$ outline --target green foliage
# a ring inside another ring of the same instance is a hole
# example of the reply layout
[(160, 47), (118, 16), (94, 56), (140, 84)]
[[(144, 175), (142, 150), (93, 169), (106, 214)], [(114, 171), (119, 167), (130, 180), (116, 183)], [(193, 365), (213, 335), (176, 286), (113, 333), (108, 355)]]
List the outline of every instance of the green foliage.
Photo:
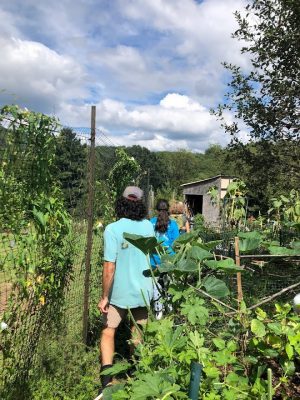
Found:
[(210, 196), (212, 205), (217, 206), (219, 205), (219, 192), (217, 186), (211, 186), (208, 190), (206, 194), (208, 194)]
[[(59, 324), (64, 300), (64, 291), (72, 273), (72, 263), (73, 249), (70, 234), (70, 220), (61, 200), (54, 198), (41, 197), (40, 201), (36, 200), (33, 206), (32, 216), (27, 233), (22, 232), (14, 236), (14, 251), (10, 253), (3, 266), (4, 269), (14, 267), (15, 280), (14, 285), (15, 290), (11, 293), (11, 306), (6, 311), (4, 318), (9, 326), (13, 326), (15, 321), (27, 314), (20, 313), (20, 309), (34, 310), (34, 319), (38, 325), (38, 329), (35, 329), (35, 325), (16, 325), (14, 331), (9, 330), (1, 339), (1, 349), (3, 353), (3, 382), (9, 394), (9, 387), (16, 387), (12, 390), (19, 390), (20, 383), (28, 373), (28, 359), (30, 361), (38, 343), (40, 333), (45, 329)], [(30, 345), (24, 348), (24, 343), (28, 335), (32, 335), (32, 341)]]
[[(112, 398), (132, 399), (165, 398), (186, 398), (189, 381), (190, 365), (193, 360), (203, 364), (203, 373), (199, 398), (208, 399), (267, 399), (268, 393), (286, 398), (294, 398), (296, 381), (295, 369), (300, 360), (300, 316), (292, 312), (290, 305), (275, 305), (276, 311), (270, 315), (260, 308), (249, 310), (244, 302), (240, 306), (240, 310), (228, 313), (228, 308), (234, 310), (228, 301), (230, 292), (222, 278), (223, 273), (235, 273), (243, 270), (235, 265), (233, 259), (228, 258), (224, 260), (208, 259), (217, 255), (212, 251), (219, 242), (203, 243), (196, 231), (182, 236), (176, 242), (176, 252), (174, 256), (162, 255), (162, 270), (168, 273), (171, 283), (168, 290), (172, 307), (167, 316), (161, 321), (150, 321), (144, 330), (143, 342), (139, 346), (137, 350), (138, 359), (134, 375)], [(267, 246), (262, 234), (255, 232), (240, 233), (243, 251), (247, 252), (259, 246)], [(131, 237), (131, 242), (146, 253), (153, 251), (153, 245), (147, 246), (148, 238)], [(273, 369), (273, 380), (268, 385), (267, 371), (268, 367)], [(227, 299), (220, 302), (218, 298)], [(151, 385), (147, 384), (151, 379)]]
[(96, 185), (95, 202), (101, 204), (101, 213), (105, 224), (111, 222), (115, 216), (114, 208), (116, 200), (121, 196), (126, 186), (133, 184), (138, 180), (141, 169), (140, 166), (134, 158), (129, 156), (123, 148), (116, 148), (116, 161), (109, 173), (107, 180), (103, 181), (97, 181)]
[[(233, 37), (242, 42), (243, 46), (241, 52), (247, 55), (250, 62), (250, 69), (246, 70), (229, 62), (223, 63), (232, 76), (226, 98), (226, 102), (215, 111), (216, 116), (221, 119), (224, 130), (232, 136), (232, 150), (229, 154), (231, 161), (235, 162), (238, 175), (247, 182), (249, 188), (257, 203), (266, 208), (270, 198), (276, 193), (285, 192), (298, 187), (300, 178), (298, 164), (300, 151), (299, 140), (299, 67), (300, 53), (298, 44), (300, 37), (299, 33), (300, 13), (298, 0), (255, 0), (248, 3), (245, 12), (235, 12), (239, 28), (234, 32)], [(245, 125), (251, 140), (249, 144), (243, 144), (239, 136)], [(224, 110), (234, 115), (233, 123), (226, 123)]]
[[(82, 200), (83, 196), (86, 191), (86, 181), (87, 159), (87, 146), (81, 144), (80, 139), (76, 138), (76, 134), (69, 128), (63, 128), (56, 139), (56, 143), (55, 166), (57, 170), (57, 179), (62, 190), (66, 206), (70, 212), (74, 212)], [(83, 210), (77, 210), (77, 213), (81, 211)]]
[[(299, 2), (295, 0), (286, 1), (278, 0), (255, 0), (246, 6), (246, 14), (239, 12), (235, 13), (239, 27), (233, 36), (237, 39), (243, 41), (242, 52), (251, 56), (251, 69), (250, 73), (244, 73), (240, 67), (225, 63), (225, 67), (232, 73), (231, 90), (228, 94), (228, 101), (225, 107), (233, 111), (236, 117), (242, 119), (250, 129), (250, 137), (276, 140), (284, 138), (291, 139), (299, 137), (299, 123), (297, 111), (297, 103), (299, 99), (299, 68), (297, 67), (300, 55), (299, 48)], [(226, 127), (233, 135), (238, 131), (238, 121)]]
[(94, 398), (95, 394), (95, 383), (99, 381), (98, 369), (94, 367), (97, 364), (98, 352), (97, 348), (90, 348), (88, 351), (83, 344), (77, 343), (70, 337), (61, 335), (54, 337), (45, 337), (38, 350), (38, 363), (35, 369), (35, 373), (31, 375), (30, 384), (31, 400), (38, 400), (46, 399), (53, 400), (61, 399), (66, 400), (74, 400), (72, 399), (86, 400)]
[(204, 218), (202, 214), (196, 214), (194, 217), (193, 224), (194, 222), (194, 224), (193, 228), (197, 230), (203, 230), (205, 229), (204, 224)]
[(288, 195), (281, 195), (277, 198), (271, 198), (272, 206), (268, 212), (273, 216), (278, 226), (284, 225), (292, 223), (300, 223), (300, 194), (298, 190), (292, 189)]
[(126, 240), (127, 241), (132, 244), (139, 249), (145, 254), (150, 254), (155, 251), (155, 248), (159, 246), (159, 243), (155, 237), (145, 237), (138, 235), (126, 233), (122, 234)]
[(24, 185), (13, 176), (3, 169), (0, 172), (0, 225), (3, 230), (18, 230), (22, 228), (22, 223), (24, 223), (25, 212), (26, 208), (23, 194), (24, 192)]
[(7, 128), (4, 134), (4, 149), (1, 155), (0, 174), (0, 224), (4, 229), (18, 231), (24, 227), (24, 221), (29, 215), (32, 202), (39, 197), (42, 193), (46, 193), (50, 194), (55, 181), (54, 167), (55, 151), (55, 130), (57, 129), (58, 123), (56, 119), (39, 113), (35, 113), (20, 109), (18, 106), (4, 106), (0, 111), (0, 121), (8, 121)]
[(9, 122), (5, 134), (3, 157), (0, 172), (0, 206), (0, 221), (8, 236), (13, 234), (12, 244), (8, 251), (1, 252), (0, 267), (12, 277), (12, 289), (8, 304), (3, 317), (9, 328), (1, 333), (1, 362), (2, 372), (0, 389), (7, 399), (20, 397), (20, 391), (26, 393), (28, 375), (40, 337), (43, 331), (60, 324), (65, 290), (72, 273), (72, 265), (73, 249), (70, 225), (70, 217), (63, 204), (61, 191), (57, 188), (54, 163), (55, 159), (57, 122), (54, 118), (20, 109), (16, 106), (6, 106), (1, 109), (1, 120)]
[(117, 198), (121, 196), (126, 186), (135, 182), (141, 169), (139, 164), (134, 158), (129, 156), (123, 148), (116, 148), (116, 154), (117, 160), (113, 167), (109, 173), (108, 179), (109, 183), (112, 187), (116, 197)]
[(238, 237), (240, 238), (239, 243), (239, 249), (241, 253), (248, 252), (255, 249), (259, 248), (262, 242), (263, 236), (260, 232), (256, 231), (253, 231), (249, 232), (239, 232)]
[(246, 212), (247, 200), (246, 198), (247, 190), (245, 182), (239, 179), (235, 179), (228, 185), (224, 199), (223, 208), (222, 212), (225, 219), (226, 224), (230, 225), (234, 227), (237, 227), (242, 224), (246, 217)]

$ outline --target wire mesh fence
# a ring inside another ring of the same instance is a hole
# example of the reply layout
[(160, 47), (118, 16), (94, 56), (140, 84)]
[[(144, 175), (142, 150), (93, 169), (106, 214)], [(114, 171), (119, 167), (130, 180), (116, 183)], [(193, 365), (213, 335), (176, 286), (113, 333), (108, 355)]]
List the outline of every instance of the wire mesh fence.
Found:
[[(266, 249), (262, 248), (247, 255), (242, 255), (240, 262), (244, 270), (241, 277), (243, 296), (248, 306), (252, 306), (261, 300), (274, 295), (280, 292), (286, 288), (299, 282), (300, 255), (296, 255), (292, 257), (280, 256), (274, 256), (266, 254)], [(216, 248), (216, 254), (225, 257), (230, 257), (236, 260), (235, 238), (239, 232), (235, 230), (225, 229), (218, 232), (210, 230), (203, 230), (200, 235), (204, 242), (219, 240), (220, 244)], [(292, 242), (299, 241), (299, 233), (296, 228), (287, 228), (275, 229), (271, 226), (265, 226), (265, 239), (284, 247), (289, 247)], [(231, 292), (231, 298), (235, 303), (237, 298), (237, 279), (236, 275), (228, 275), (225, 280)], [(278, 300), (283, 301), (291, 301), (295, 294), (299, 292), (299, 286), (282, 293), (278, 296)]]
[[(41, 342), (59, 331), (70, 337), (73, 342), (83, 342), (83, 325), (87, 324), (89, 333), (92, 327), (89, 323), (89, 309), (93, 315), (100, 294), (100, 261), (102, 239), (101, 232), (92, 232), (90, 264), (86, 265), (87, 249), (88, 216), (93, 219), (93, 215), (87, 215), (88, 181), (91, 172), (87, 165), (91, 148), (90, 135), (91, 129), (60, 128), (54, 119), (43, 120), (43, 116), (37, 115), (35, 121), (27, 121), (22, 111), (17, 115), (1, 116), (0, 137), (0, 300), (0, 368), (1, 372), (0, 383), (1, 398), (30, 398), (26, 391), (28, 378), (38, 363), (37, 356)], [(84, 290), (87, 268), (91, 272), (86, 295)], [(97, 141), (102, 145), (108, 141), (97, 131)], [(100, 152), (91, 168), (100, 164)], [(84, 310), (85, 301), (89, 308)]]

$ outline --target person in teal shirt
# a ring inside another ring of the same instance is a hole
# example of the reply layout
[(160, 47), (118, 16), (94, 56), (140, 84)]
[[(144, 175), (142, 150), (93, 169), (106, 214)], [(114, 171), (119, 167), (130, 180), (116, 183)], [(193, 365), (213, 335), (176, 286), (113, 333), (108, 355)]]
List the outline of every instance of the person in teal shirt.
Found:
[[(125, 189), (121, 198), (117, 200), (116, 209), (117, 221), (110, 224), (106, 227), (104, 234), (104, 261), (102, 277), (102, 295), (98, 305), (99, 310), (103, 314), (104, 326), (101, 335), (100, 345), (101, 357), (101, 367), (102, 371), (112, 366), (115, 346), (115, 333), (120, 323), (125, 318), (129, 308), (137, 324), (147, 323), (148, 313), (147, 307), (153, 296), (153, 284), (149, 268), (149, 263), (146, 255), (140, 250), (125, 240), (122, 234), (127, 233), (141, 235), (146, 237), (154, 236), (154, 229), (150, 221), (146, 219), (147, 213), (143, 198), (143, 192), (139, 187), (130, 186)], [(112, 377), (108, 375), (102, 375), (102, 389), (110, 384)], [(97, 399), (102, 398), (101, 390)]]
[[(157, 216), (150, 219), (150, 223), (151, 222), (155, 231), (155, 235), (158, 241), (162, 242), (162, 246), (164, 246), (168, 254), (174, 254), (174, 251), (172, 247), (174, 242), (180, 235), (178, 226), (176, 221), (169, 218), (169, 204), (167, 200), (161, 199), (157, 203), (156, 208), (157, 212)], [(164, 306), (160, 299), (161, 295), (160, 292), (162, 293), (166, 292), (167, 284), (167, 280), (168, 276), (161, 273), (154, 287), (154, 293), (153, 297), (154, 303), (154, 308), (156, 315), (157, 320), (162, 318)], [(161, 261), (159, 255), (153, 254), (151, 257), (151, 265), (153, 269), (159, 266)]]

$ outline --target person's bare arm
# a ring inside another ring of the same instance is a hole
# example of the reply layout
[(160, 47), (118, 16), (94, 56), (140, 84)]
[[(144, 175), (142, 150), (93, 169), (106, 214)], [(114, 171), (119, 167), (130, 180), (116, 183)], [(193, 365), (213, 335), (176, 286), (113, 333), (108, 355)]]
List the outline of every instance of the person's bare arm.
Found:
[(187, 220), (185, 224), (185, 230), (187, 233), (190, 232), (190, 224), (188, 220)]
[(102, 296), (98, 304), (98, 306), (99, 310), (103, 313), (107, 313), (108, 311), (109, 299), (109, 295), (113, 281), (114, 277), (115, 269), (115, 262), (112, 262), (104, 261), (103, 267), (102, 280)]

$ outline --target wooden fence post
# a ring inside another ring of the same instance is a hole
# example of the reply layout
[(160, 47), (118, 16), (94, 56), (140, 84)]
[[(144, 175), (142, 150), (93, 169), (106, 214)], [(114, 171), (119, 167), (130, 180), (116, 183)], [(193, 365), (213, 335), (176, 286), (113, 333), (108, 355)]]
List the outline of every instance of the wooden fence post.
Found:
[(90, 149), (88, 163), (88, 189), (87, 212), (87, 224), (88, 222), (86, 242), (85, 267), (84, 292), (83, 317), (83, 328), (82, 335), (84, 344), (87, 344), (88, 325), (89, 313), (89, 305), (90, 283), (91, 259), (93, 239), (93, 218), (94, 214), (93, 210), (94, 200), (94, 191), (95, 169), (95, 146), (96, 124), (96, 106), (91, 106), (91, 124)]
[[(237, 272), (237, 299), (239, 304), (243, 299), (242, 280), (241, 276), (241, 272)], [(235, 237), (235, 262), (237, 266), (240, 266), (240, 262), (239, 243), (239, 237)]]

